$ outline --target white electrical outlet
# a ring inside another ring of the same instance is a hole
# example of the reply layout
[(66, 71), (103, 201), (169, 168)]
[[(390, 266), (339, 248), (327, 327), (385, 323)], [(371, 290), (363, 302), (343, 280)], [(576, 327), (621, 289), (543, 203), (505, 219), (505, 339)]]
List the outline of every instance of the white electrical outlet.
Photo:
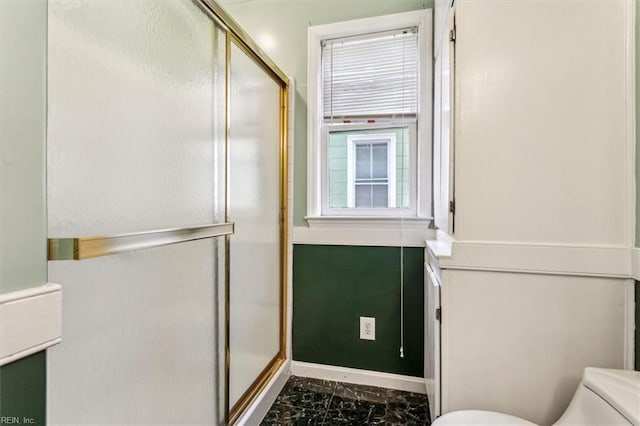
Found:
[(369, 340), (375, 340), (375, 318), (371, 317), (360, 317), (360, 339)]

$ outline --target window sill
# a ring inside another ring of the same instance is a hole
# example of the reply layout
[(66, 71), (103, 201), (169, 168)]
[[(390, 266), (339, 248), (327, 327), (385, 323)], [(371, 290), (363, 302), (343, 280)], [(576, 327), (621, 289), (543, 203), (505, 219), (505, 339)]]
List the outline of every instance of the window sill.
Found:
[(338, 228), (361, 229), (389, 229), (398, 231), (405, 230), (427, 230), (433, 218), (408, 217), (385, 217), (379, 216), (375, 217), (369, 216), (306, 216), (305, 219), (311, 228)]
[(325, 217), (304, 217), (310, 226), (293, 227), (293, 244), (300, 244), (370, 246), (414, 247), (424, 247), (426, 239), (435, 237), (435, 230), (429, 228), (430, 218), (365, 217), (343, 216)]

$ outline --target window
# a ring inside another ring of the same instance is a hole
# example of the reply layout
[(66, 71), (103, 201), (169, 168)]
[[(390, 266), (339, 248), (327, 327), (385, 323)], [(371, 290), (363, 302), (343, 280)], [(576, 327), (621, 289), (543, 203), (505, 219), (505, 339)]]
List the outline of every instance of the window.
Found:
[(313, 27), (309, 27), (308, 158), (308, 223), (320, 218), (403, 218), (430, 219), (430, 201), (431, 109), (430, 16), (427, 11), (412, 12)]
[(395, 134), (367, 134), (362, 136), (350, 135), (348, 141), (349, 149), (348, 162), (350, 166), (348, 172), (348, 188), (349, 194), (347, 208), (391, 208), (396, 207), (395, 180), (395, 164), (390, 160), (395, 158)]

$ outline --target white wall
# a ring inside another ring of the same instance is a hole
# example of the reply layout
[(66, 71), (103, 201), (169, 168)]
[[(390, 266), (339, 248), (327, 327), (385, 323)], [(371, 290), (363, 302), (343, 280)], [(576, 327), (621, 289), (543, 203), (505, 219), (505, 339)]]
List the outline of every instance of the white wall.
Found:
[(631, 243), (634, 217), (629, 198), (633, 175), (630, 164), (631, 148), (628, 137), (627, 95), (632, 91), (628, 88), (625, 1), (596, 2), (518, 1), (509, 2), (461, 1), (457, 7), (456, 84), (456, 239), (560, 244), (621, 246)]

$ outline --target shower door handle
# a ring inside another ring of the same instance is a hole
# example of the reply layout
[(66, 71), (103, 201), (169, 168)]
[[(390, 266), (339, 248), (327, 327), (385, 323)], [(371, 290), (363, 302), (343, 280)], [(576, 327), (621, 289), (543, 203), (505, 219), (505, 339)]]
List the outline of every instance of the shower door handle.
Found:
[(52, 261), (63, 260), (79, 260), (122, 253), (126, 252), (153, 248), (173, 244), (234, 234), (234, 223), (218, 223), (197, 226), (147, 231), (142, 232), (107, 236), (48, 238), (48, 260)]

